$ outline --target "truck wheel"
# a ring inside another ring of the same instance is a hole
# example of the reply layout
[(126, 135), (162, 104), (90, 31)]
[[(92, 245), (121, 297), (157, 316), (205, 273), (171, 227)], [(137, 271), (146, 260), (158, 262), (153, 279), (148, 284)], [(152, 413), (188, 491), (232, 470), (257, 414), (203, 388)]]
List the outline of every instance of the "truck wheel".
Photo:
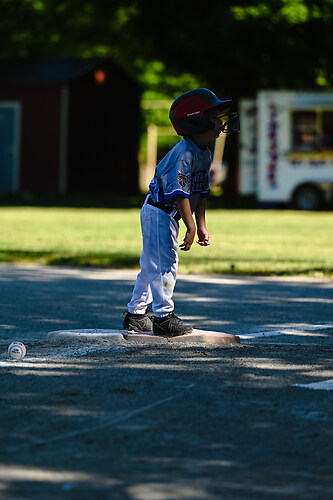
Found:
[(298, 210), (319, 210), (322, 205), (323, 198), (321, 190), (317, 187), (313, 185), (303, 185), (298, 188), (294, 193), (293, 198), (293, 207)]

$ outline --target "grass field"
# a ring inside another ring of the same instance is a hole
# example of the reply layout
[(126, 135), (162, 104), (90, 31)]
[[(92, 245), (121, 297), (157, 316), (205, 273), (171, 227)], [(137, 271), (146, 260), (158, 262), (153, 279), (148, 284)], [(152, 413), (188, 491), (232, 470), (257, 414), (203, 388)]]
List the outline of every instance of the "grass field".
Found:
[[(321, 277), (333, 278), (333, 212), (308, 212), (261, 210), (207, 210), (207, 225), (212, 237), (212, 245), (204, 249), (195, 244), (189, 252), (180, 252), (180, 261), (179, 272), (188, 273), (249, 273), (253, 274), (282, 275), (302, 274)], [(34, 262), (51, 265), (91, 266), (117, 268), (137, 268), (141, 248), (141, 239), (138, 209), (114, 209), (27, 207), (0, 207), (0, 262)], [(184, 235), (184, 227), (181, 222), (180, 242)]]

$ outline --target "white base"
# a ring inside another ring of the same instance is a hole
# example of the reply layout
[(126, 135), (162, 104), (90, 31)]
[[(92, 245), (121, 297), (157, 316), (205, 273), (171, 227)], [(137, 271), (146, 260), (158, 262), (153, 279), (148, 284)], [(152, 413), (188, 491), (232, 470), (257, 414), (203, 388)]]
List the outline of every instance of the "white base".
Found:
[(119, 343), (124, 341), (124, 337), (121, 330), (95, 329), (75, 329), (71, 330), (62, 330), (49, 332), (47, 336), (48, 339), (59, 339), (57, 340), (72, 339), (86, 341), (107, 340), (112, 343)]
[(126, 341), (132, 341), (144, 343), (166, 343), (170, 342), (175, 343), (204, 343), (221, 345), (230, 344), (238, 344), (240, 341), (238, 336), (219, 332), (194, 329), (192, 333), (174, 337), (165, 337), (154, 335), (154, 332), (134, 333), (123, 330), (91, 329), (76, 329), (74, 330), (62, 330), (49, 332), (47, 338), (50, 340), (68, 340), (93, 341), (105, 340), (109, 343), (113, 343), (117, 344)]

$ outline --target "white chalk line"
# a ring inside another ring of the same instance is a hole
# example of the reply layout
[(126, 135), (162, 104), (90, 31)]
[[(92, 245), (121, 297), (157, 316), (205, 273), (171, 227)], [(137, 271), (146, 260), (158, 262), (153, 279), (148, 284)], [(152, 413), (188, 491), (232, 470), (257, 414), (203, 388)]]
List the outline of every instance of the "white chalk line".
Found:
[[(247, 334), (239, 334), (240, 339), (252, 339), (260, 337), (267, 337), (283, 335), (298, 335), (304, 332), (315, 332), (316, 330), (327, 329), (333, 329), (333, 323), (327, 323), (329, 324), (312, 325), (301, 327), (286, 328), (284, 329), (278, 330), (260, 331)], [(308, 334), (311, 335), (311, 333)]]
[(293, 384), (293, 386), (298, 387), (315, 390), (333, 390), (333, 379), (328, 379), (330, 380), (325, 380), (323, 381), (310, 383), (300, 384)]
[(197, 384), (191, 384), (184, 387), (183, 390), (176, 394), (162, 399), (136, 409), (127, 412), (122, 416), (114, 417), (110, 419), (105, 422), (98, 425), (87, 427), (55, 436), (51, 438), (41, 439), (22, 444), (21, 446), (15, 447), (15, 451), (26, 447), (46, 445), (83, 434), (94, 431), (99, 431), (106, 428), (110, 427), (121, 422), (123, 422), (145, 411), (156, 407), (173, 400), (181, 396), (185, 392), (193, 388)]

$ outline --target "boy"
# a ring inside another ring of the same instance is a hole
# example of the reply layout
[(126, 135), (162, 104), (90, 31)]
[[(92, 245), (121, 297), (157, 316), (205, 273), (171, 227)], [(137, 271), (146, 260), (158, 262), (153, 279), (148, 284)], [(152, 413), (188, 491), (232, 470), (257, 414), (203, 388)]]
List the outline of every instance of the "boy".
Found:
[[(149, 185), (149, 193), (140, 212), (143, 246), (140, 262), (141, 271), (138, 275), (124, 321), (124, 330), (137, 332), (152, 331), (157, 335), (174, 336), (190, 333), (193, 329), (191, 325), (185, 323), (174, 314), (174, 304), (172, 298), (177, 276), (179, 219), (183, 219), (186, 229), (185, 237), (179, 248), (183, 251), (189, 251), (194, 241), (196, 230), (198, 238), (197, 243), (201, 246), (210, 246), (210, 236), (206, 227), (205, 216), (206, 198), (209, 192), (208, 174), (212, 160), (212, 156), (208, 144), (210, 140), (215, 139), (222, 133), (239, 131), (237, 113), (225, 114), (232, 104), (231, 100), (220, 101), (213, 92), (203, 87), (183, 94), (174, 101), (170, 109), (170, 119), (177, 133), (184, 137), (162, 160), (157, 166), (154, 177)], [(152, 301), (153, 321), (147, 314), (147, 307)], [(223, 123), (223, 117), (229, 119)]]

